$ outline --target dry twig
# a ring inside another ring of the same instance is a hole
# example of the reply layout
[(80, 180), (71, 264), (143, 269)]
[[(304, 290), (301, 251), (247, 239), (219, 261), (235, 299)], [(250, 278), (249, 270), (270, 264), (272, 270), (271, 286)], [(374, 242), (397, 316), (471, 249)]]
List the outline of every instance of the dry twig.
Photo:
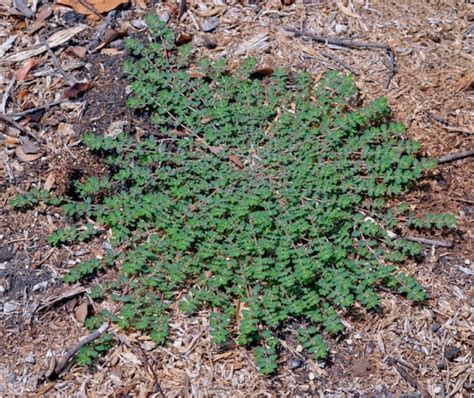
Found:
[(12, 120), (10, 116), (2, 113), (0, 113), (0, 120), (8, 124), (9, 124), (21, 132), (28, 135), (32, 138), (39, 142), (43, 141), (41, 140), (32, 132), (28, 130), (24, 127), (18, 123), (16, 121)]
[(104, 322), (99, 328), (83, 339), (78, 342), (78, 343), (65, 353), (61, 360), (58, 363), (51, 374), (45, 376), (50, 379), (55, 378), (61, 374), (68, 364), (72, 357), (84, 346), (88, 344), (99, 337), (107, 330), (109, 326), (109, 322)]
[(410, 236), (408, 236), (403, 238), (406, 239), (406, 240), (423, 244), (434, 246), (449, 248), (453, 247), (453, 243), (448, 241), (441, 240), (437, 240), (420, 237)]
[(15, 74), (12, 79), (8, 85), (4, 93), (0, 106), (0, 113), (6, 114), (6, 108), (8, 100), (9, 97), (12, 89), (16, 81), (16, 79)]
[(70, 86), (77, 83), (77, 81), (73, 76), (68, 74), (63, 68), (60, 61), (56, 55), (52, 50), (47, 40), (44, 40), (42, 44), (45, 46), (48, 53), (51, 57), (54, 63), (61, 74), (66, 81)]
[(459, 127), (451, 126), (448, 121), (430, 112), (428, 112), (428, 116), (430, 117), (441, 124), (445, 130), (464, 134), (474, 134), (474, 131), (469, 130), (465, 129)]
[(303, 37), (317, 42), (355, 49), (369, 49), (382, 50), (386, 52), (389, 58), (389, 62), (388, 66), (389, 70), (389, 75), (385, 87), (388, 88), (396, 72), (396, 62), (394, 50), (389, 45), (378, 43), (360, 42), (351, 40), (317, 35), (306, 33), (300, 30), (290, 27), (285, 27), (286, 30), (295, 34), (295, 37)]
[(474, 156), (474, 149), (469, 149), (471, 150), (467, 150), (450, 154), (442, 156), (438, 159), (438, 164), (442, 164), (465, 158), (472, 156)]
[(114, 10), (109, 13), (108, 13), (107, 17), (103, 20), (99, 26), (98, 25), (97, 31), (94, 37), (89, 43), (86, 47), (87, 51), (91, 51), (93, 52), (97, 51), (91, 49), (96, 49), (99, 45), (103, 35), (104, 35), (107, 29), (114, 21), (117, 12)]
[(55, 101), (50, 103), (31, 108), (21, 112), (11, 113), (10, 112), (9, 117), (14, 118), (20, 118), (24, 116), (38, 111), (43, 109), (47, 109), (61, 104), (64, 101)]
[(321, 52), (322, 55), (330, 60), (331, 60), (337, 64), (338, 64), (356, 76), (360, 75), (359, 74), (359, 73), (346, 63), (340, 59), (331, 55), (325, 52)]
[(412, 387), (419, 392), (420, 392), (423, 398), (427, 398), (431, 396), (418, 381), (417, 381), (401, 366), (397, 360), (393, 358), (389, 358), (387, 362), (389, 363), (387, 364), (394, 366), (397, 371), (404, 380)]
[(150, 362), (145, 352), (139, 343), (137, 345), (141, 353), (143, 358), (146, 363), (149, 370), (153, 378), (155, 386), (155, 391), (153, 392), (158, 392), (161, 397), (164, 398), (166, 397), (160, 383), (156, 372)]

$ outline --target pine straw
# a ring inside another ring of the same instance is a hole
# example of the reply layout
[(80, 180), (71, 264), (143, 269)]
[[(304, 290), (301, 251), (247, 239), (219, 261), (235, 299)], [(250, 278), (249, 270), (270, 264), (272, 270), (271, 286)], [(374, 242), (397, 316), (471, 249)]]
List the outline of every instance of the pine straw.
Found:
[[(107, 354), (93, 370), (74, 366), (57, 382), (39, 382), (39, 377), (45, 373), (53, 356), (58, 358), (86, 332), (72, 315), (75, 303), (53, 308), (41, 314), (26, 328), (17, 326), (13, 319), (0, 328), (1, 353), (6, 360), (0, 364), (0, 396), (34, 394), (60, 397), (83, 396), (109, 397), (130, 394), (137, 397), (160, 396), (156, 389), (155, 376), (168, 397), (193, 396), (245, 397), (252, 396), (353, 396), (357, 393), (372, 394), (422, 392), (429, 396), (466, 397), (473, 385), (472, 364), (473, 318), (472, 314), (474, 243), (473, 229), (474, 171), (472, 158), (438, 167), (437, 177), (422, 184), (407, 198), (415, 212), (451, 212), (459, 216), (457, 232), (447, 237), (456, 244), (454, 249), (426, 249), (424, 261), (404, 265), (429, 291), (431, 299), (420, 308), (391, 293), (383, 293), (380, 312), (370, 314), (354, 310), (346, 320), (347, 334), (337, 341), (329, 340), (333, 362), (324, 368), (311, 362), (291, 371), (287, 363), (298, 354), (299, 348), (289, 335), (277, 376), (270, 378), (259, 377), (250, 352), (237, 346), (219, 352), (209, 343), (207, 312), (188, 318), (176, 313), (167, 346), (145, 351), (146, 359), (137, 344), (150, 348), (145, 336), (115, 331), (124, 342)], [(387, 95), (395, 117), (408, 125), (408, 136), (421, 140), (425, 154), (436, 156), (473, 148), (473, 135), (453, 132), (431, 117), (432, 113), (446, 120), (449, 125), (472, 131), (474, 127), (472, 111), (472, 57), (473, 39), (465, 34), (474, 13), (473, 6), (464, 1), (443, 1), (436, 5), (427, 2), (375, 0), (366, 2), (353, 0), (353, 13), (329, 0), (304, 5), (299, 2), (289, 7), (281, 7), (279, 1), (269, 1), (259, 13), (253, 8), (226, 7), (217, 30), (212, 36), (219, 43), (216, 50), (199, 50), (214, 58), (223, 53), (235, 62), (235, 55), (256, 55), (262, 66), (285, 65), (295, 70), (306, 69), (317, 75), (329, 68), (344, 69), (343, 63), (358, 73), (358, 84), (364, 98)], [(388, 44), (397, 50), (397, 72), (387, 92), (384, 87), (387, 76), (384, 52), (347, 49), (332, 50), (322, 45), (294, 38), (283, 29), (284, 25), (305, 29), (311, 33), (333, 36), (336, 23), (348, 25), (349, 30), (345, 35)], [(179, 24), (178, 29), (201, 36), (194, 26), (201, 18), (195, 13), (193, 19), (188, 13)], [(461, 350), (452, 362), (444, 356), (455, 346)], [(24, 364), (24, 357), (33, 353), (37, 360), (35, 365)], [(360, 365), (366, 358), (371, 368), (366, 372), (360, 372)], [(252, 38), (256, 38), (252, 49), (247, 45)]]

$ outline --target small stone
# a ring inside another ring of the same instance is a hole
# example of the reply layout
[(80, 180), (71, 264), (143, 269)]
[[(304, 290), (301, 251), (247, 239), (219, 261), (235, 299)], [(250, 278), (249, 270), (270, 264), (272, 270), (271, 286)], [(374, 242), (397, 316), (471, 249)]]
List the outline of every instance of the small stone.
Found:
[(35, 357), (32, 355), (28, 355), (25, 359), (25, 363), (31, 364), (35, 364), (36, 362)]
[(303, 346), (301, 345), (297, 345), (296, 350), (298, 352), (302, 352), (303, 350)]
[(323, 360), (318, 360), (317, 364), (319, 367), (324, 369), (328, 364), (327, 361)]
[(441, 361), (436, 364), (438, 365), (436, 365), (439, 370), (443, 370), (446, 369), (446, 366), (444, 362)]
[(7, 262), (4, 262), (0, 263), (0, 270), (6, 270), (7, 266)]
[(301, 359), (297, 358), (294, 358), (289, 361), (289, 368), (292, 369), (296, 369), (300, 367), (301, 367), (302, 363)]
[(446, 351), (444, 355), (446, 359), (450, 360), (448, 361), (453, 361), (458, 357), (460, 353), (460, 349), (457, 347), (452, 347)]
[(38, 283), (34, 285), (32, 289), (34, 291), (32, 292), (38, 291), (38, 290), (47, 288), (48, 284), (48, 281), (44, 281), (39, 283)]
[(17, 306), (15, 303), (11, 302), (6, 302), (3, 307), (3, 312), (6, 314), (8, 314), (16, 311), (17, 310)]
[(172, 343), (174, 347), (178, 349), (182, 347), (183, 345), (183, 340), (180, 338), (177, 339)]
[(315, 379), (315, 374), (313, 372), (309, 372), (308, 376), (311, 381)]
[(131, 25), (136, 29), (141, 29), (146, 28), (146, 23), (141, 19), (140, 19), (136, 18), (138, 19), (134, 19), (131, 21)]
[(335, 31), (337, 34), (346, 33), (348, 30), (349, 29), (347, 25), (341, 24), (336, 24), (335, 27)]
[(80, 249), (75, 252), (75, 256), (82, 256), (86, 254), (90, 253), (90, 250), (86, 248), (82, 248)]
[[(107, 250), (111, 250), (112, 248), (111, 244), (108, 242), (103, 242), (101, 247)], [(132, 91), (132, 90), (131, 86), (127, 86), (125, 91), (127, 95), (131, 93)]]
[(216, 29), (219, 23), (219, 19), (216, 17), (207, 17), (209, 18), (205, 18), (202, 24), (202, 30), (205, 32), (210, 32)]
[(159, 18), (162, 22), (167, 23), (168, 23), (171, 17), (169, 13), (170, 12), (165, 11), (160, 14), (159, 13)]
[(157, 344), (152, 341), (148, 341), (144, 342), (143, 346), (146, 351), (151, 351), (157, 347)]
[(204, 47), (209, 49), (213, 49), (217, 47), (217, 42), (212, 39), (208, 37), (203, 35), (204, 36), (199, 36), (195, 38), (194, 43), (196, 46), (200, 47)]
[(0, 286), (0, 294), (3, 294), (4, 293), (6, 289), (1, 285)]
[(110, 43), (109, 47), (119, 50), (123, 50), (125, 47), (124, 41), (121, 39), (117, 39)]
[(468, 259), (467, 259), (464, 261), (465, 265), (470, 265), (471, 263), (472, 262)]

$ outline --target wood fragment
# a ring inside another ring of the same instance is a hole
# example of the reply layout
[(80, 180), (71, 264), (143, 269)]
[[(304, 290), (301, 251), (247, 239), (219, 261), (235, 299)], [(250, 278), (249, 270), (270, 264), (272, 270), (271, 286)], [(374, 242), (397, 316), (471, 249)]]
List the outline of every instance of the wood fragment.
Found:
[(81, 340), (64, 354), (64, 355), (55, 367), (52, 373), (44, 376), (50, 379), (53, 379), (59, 376), (64, 370), (73, 356), (84, 346), (88, 344), (93, 341), (99, 337), (107, 330), (109, 326), (109, 322), (104, 322), (99, 328)]
[(445, 130), (464, 134), (474, 134), (474, 131), (469, 130), (467, 129), (463, 129), (463, 128), (450, 125), (448, 121), (430, 112), (428, 112), (428, 116), (432, 118), (434, 120), (440, 123)]
[(9, 161), (9, 159), (5, 159), (5, 161), (4, 162), (7, 170), (7, 174), (9, 179), (9, 182), (14, 185), (16, 182), (15, 176), (13, 170), (13, 169)]
[(346, 63), (340, 59), (325, 52), (321, 52), (321, 55), (338, 64), (356, 76), (357, 76), (360, 74), (356, 71)]
[(389, 73), (385, 88), (388, 88), (396, 72), (396, 59), (394, 50), (388, 45), (380, 43), (362, 42), (355, 41), (347, 39), (342, 39), (333, 37), (323, 36), (306, 33), (304, 31), (287, 26), (284, 29), (295, 34), (295, 37), (302, 37), (321, 43), (350, 48), (355, 49), (367, 49), (382, 50), (387, 53), (389, 60), (388, 67)]
[(137, 345), (146, 364), (153, 378), (154, 384), (154, 391), (152, 392), (156, 392), (163, 398), (167, 397), (166, 396), (162, 388), (156, 372), (154, 368), (150, 362), (147, 356), (145, 351), (140, 344), (137, 344)]
[[(65, 29), (54, 33), (47, 39), (50, 48), (54, 48), (67, 42), (73, 37), (84, 30), (89, 28), (86, 24), (81, 24), (71, 28)], [(9, 63), (20, 62), (33, 57), (41, 54), (46, 51), (46, 46), (43, 44), (38, 44), (14, 53), (8, 56), (3, 58), (0, 63)]]
[(52, 58), (53, 62), (60, 73), (69, 85), (70, 86), (71, 86), (77, 83), (77, 81), (74, 77), (74, 76), (70, 75), (63, 69), (60, 61), (56, 55), (52, 50), (49, 44), (45, 39), (42, 43), (46, 48), (47, 51), (51, 58)]
[(180, 20), (182, 16), (186, 13), (187, 9), (187, 1), (185, 0), (181, 0), (180, 3), (178, 16), (178, 20)]
[(7, 116), (14, 119), (20, 118), (27, 115), (31, 113), (37, 112), (37, 111), (50, 108), (56, 106), (60, 105), (64, 101), (55, 101), (50, 103), (42, 105), (22, 111), (22, 112), (11, 113)]
[(442, 240), (438, 240), (420, 237), (414, 236), (404, 236), (395, 234), (393, 231), (386, 231), (390, 238), (393, 239), (402, 239), (432, 246), (434, 246), (450, 248), (454, 246), (452, 242)]
[(420, 385), (420, 383), (413, 378), (394, 358), (389, 358), (387, 362), (388, 362), (389, 365), (394, 366), (397, 371), (404, 380), (413, 388), (419, 392), (420, 392), (423, 398), (428, 398), (431, 396), (424, 387)]
[(454, 246), (452, 242), (441, 240), (430, 239), (421, 237), (409, 236), (405, 236), (407, 237), (401, 237), (409, 241), (415, 242), (432, 246), (436, 246), (441, 247), (450, 248)]
[(13, 120), (7, 115), (3, 113), (0, 113), (0, 120), (9, 124), (21, 132), (28, 135), (29, 136), (39, 142), (43, 141), (32, 132), (28, 130), (24, 127), (15, 121)]
[(6, 114), (6, 108), (10, 94), (14, 85), (16, 82), (16, 77), (14, 74), (12, 79), (9, 83), (4, 93), (0, 106), (0, 113)]
[(109, 26), (113, 24), (117, 12), (114, 10), (115, 11), (111, 11), (98, 27), (96, 33), (94, 37), (89, 43), (86, 47), (86, 51), (91, 51), (99, 46), (102, 37), (106, 31)]
[(469, 149), (471, 150), (467, 150), (450, 154), (442, 156), (438, 159), (438, 164), (442, 164), (465, 158), (472, 156), (474, 156), (474, 149)]
[(90, 11), (101, 20), (104, 19), (104, 18), (93, 5), (89, 4), (87, 1), (81, 0), (77, 0), (80, 4)]
[(24, 0), (14, 0), (13, 4), (14, 4), (15, 9), (19, 11), (21, 14), (27, 18), (33, 18), (34, 14), (30, 9), (28, 6), (27, 2)]
[(87, 289), (83, 287), (77, 287), (73, 288), (69, 288), (65, 291), (58, 295), (59, 296), (54, 297), (47, 302), (39, 306), (33, 311), (31, 315), (33, 315), (38, 312), (40, 312), (66, 299), (68, 299), (80, 294), (81, 294), (87, 291)]

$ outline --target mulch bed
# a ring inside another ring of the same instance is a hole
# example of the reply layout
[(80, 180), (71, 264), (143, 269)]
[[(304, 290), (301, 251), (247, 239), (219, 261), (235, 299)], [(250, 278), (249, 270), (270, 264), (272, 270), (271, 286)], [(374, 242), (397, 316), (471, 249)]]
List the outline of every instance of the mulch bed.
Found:
[[(473, 89), (474, 5), (469, 1), (415, 2), (377, 0), (327, 1), (154, 1), (147, 0), (90, 2), (98, 7), (95, 11), (83, 0), (28, 2), (13, 0), (0, 4), (0, 114), (7, 115), (0, 120), (0, 292), (0, 396), (96, 396), (100, 397), (259, 396), (309, 396), (332, 397), (402, 394), (443, 397), (466, 397), (474, 394), (473, 359), (474, 166), (472, 156), (439, 165), (435, 175), (419, 184), (406, 199), (415, 212), (451, 212), (459, 222), (452, 234), (430, 238), (449, 240), (455, 245), (451, 248), (426, 246), (422, 258), (402, 266), (429, 291), (429, 301), (418, 307), (392, 293), (382, 293), (380, 310), (374, 314), (355, 310), (345, 322), (346, 332), (339, 340), (329, 340), (332, 360), (318, 364), (301, 356), (297, 343), (285, 341), (277, 376), (264, 378), (258, 374), (250, 351), (234, 346), (219, 350), (210, 344), (207, 311), (186, 318), (176, 311), (167, 346), (156, 348), (147, 336), (111, 328), (121, 342), (89, 369), (72, 364), (54, 381), (44, 377), (66, 352), (88, 333), (83, 326), (84, 308), (97, 311), (89, 301), (86, 286), (64, 287), (60, 281), (66, 270), (82, 259), (103, 254), (102, 242), (83, 243), (70, 248), (51, 249), (46, 243), (47, 234), (67, 224), (68, 220), (41, 207), (21, 213), (11, 211), (6, 202), (16, 194), (37, 186), (58, 193), (67, 193), (74, 179), (106, 171), (79, 143), (85, 130), (105, 134), (119, 128), (140, 136), (152, 128), (146, 120), (135, 117), (126, 107), (127, 83), (120, 66), (125, 56), (123, 37), (143, 34), (143, 15), (155, 11), (179, 33), (182, 41), (191, 40), (197, 52), (213, 59), (224, 57), (234, 66), (246, 55), (256, 56), (261, 67), (284, 66), (292, 70), (308, 70), (317, 77), (329, 68), (354, 73), (363, 100), (382, 95), (387, 96), (395, 118), (406, 124), (408, 137), (420, 140), (425, 154), (434, 157), (474, 149)], [(395, 66), (387, 49), (344, 45), (344, 41), (385, 44), (395, 55)], [(313, 35), (339, 39), (339, 45), (315, 41)]]

